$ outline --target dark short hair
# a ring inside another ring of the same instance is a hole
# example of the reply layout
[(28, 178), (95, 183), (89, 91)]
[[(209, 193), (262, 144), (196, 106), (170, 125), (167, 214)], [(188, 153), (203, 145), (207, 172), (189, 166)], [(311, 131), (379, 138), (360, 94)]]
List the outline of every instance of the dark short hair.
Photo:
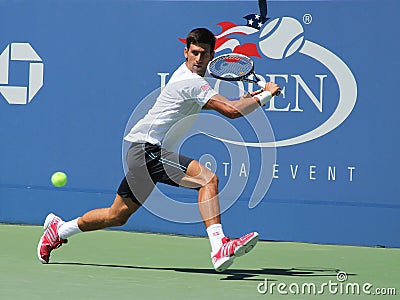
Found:
[(191, 31), (188, 35), (186, 39), (186, 44), (188, 49), (189, 49), (191, 44), (197, 45), (201, 44), (205, 44), (210, 45), (210, 51), (213, 52), (215, 47), (215, 42), (216, 40), (214, 34), (209, 30), (205, 28), (196, 28)]

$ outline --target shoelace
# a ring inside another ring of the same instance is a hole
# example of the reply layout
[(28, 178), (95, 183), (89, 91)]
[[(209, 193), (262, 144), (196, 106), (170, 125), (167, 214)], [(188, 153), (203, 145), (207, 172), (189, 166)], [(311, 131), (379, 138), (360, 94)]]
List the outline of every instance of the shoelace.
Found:
[(60, 239), (59, 241), (55, 242), (54, 247), (54, 249), (56, 249), (60, 247), (61, 247), (61, 245), (68, 242), (68, 240), (66, 240)]
[(57, 241), (52, 244), (51, 244), (46, 245), (46, 248), (50, 250), (51, 252), (51, 250), (60, 248), (62, 245), (63, 244), (68, 242), (68, 240), (63, 240), (61, 239)]
[(238, 241), (236, 240), (231, 240), (230, 238), (224, 237), (222, 240), (222, 247), (223, 247), (222, 251), (224, 255), (225, 256), (229, 256), (233, 255), (235, 250), (238, 245)]

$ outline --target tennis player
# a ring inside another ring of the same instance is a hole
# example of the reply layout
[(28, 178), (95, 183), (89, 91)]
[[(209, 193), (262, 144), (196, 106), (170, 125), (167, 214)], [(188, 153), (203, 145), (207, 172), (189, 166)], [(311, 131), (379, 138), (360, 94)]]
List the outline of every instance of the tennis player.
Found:
[(43, 263), (49, 263), (51, 251), (66, 243), (68, 238), (77, 233), (102, 229), (125, 224), (131, 215), (140, 208), (158, 182), (170, 185), (198, 189), (198, 205), (211, 245), (211, 259), (216, 272), (224, 271), (232, 264), (235, 257), (239, 257), (250, 251), (258, 242), (258, 232), (252, 232), (237, 239), (230, 239), (224, 234), (221, 222), (218, 194), (218, 178), (213, 172), (194, 159), (169, 151), (163, 147), (168, 130), (175, 124), (186, 117), (196, 115), (203, 109), (214, 110), (229, 118), (237, 118), (245, 115), (262, 106), (275, 95), (279, 88), (277, 84), (270, 82), (260, 91), (246, 95), (236, 100), (229, 100), (212, 89), (204, 78), (208, 63), (214, 58), (215, 36), (206, 28), (196, 28), (187, 35), (187, 44), (184, 50), (185, 61), (173, 74), (153, 106), (143, 118), (131, 130), (125, 139), (131, 143), (127, 156), (128, 171), (118, 189), (114, 202), (110, 207), (95, 209), (76, 219), (66, 222), (52, 213), (47, 216), (44, 223), (44, 231), (37, 248), (38, 258)]

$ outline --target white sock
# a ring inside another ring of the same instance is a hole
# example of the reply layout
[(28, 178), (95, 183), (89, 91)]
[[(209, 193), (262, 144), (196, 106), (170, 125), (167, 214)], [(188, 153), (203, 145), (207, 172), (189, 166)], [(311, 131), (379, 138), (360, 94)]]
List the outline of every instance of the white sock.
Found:
[(222, 245), (222, 238), (225, 237), (225, 236), (222, 229), (222, 225), (220, 224), (213, 224), (206, 229), (207, 231), (213, 253), (214, 253), (219, 250)]
[(70, 237), (75, 234), (83, 232), (79, 229), (78, 224), (78, 219), (80, 218), (78, 218), (68, 222), (64, 222), (63, 225), (62, 223), (58, 229), (58, 232), (61, 239), (66, 239)]

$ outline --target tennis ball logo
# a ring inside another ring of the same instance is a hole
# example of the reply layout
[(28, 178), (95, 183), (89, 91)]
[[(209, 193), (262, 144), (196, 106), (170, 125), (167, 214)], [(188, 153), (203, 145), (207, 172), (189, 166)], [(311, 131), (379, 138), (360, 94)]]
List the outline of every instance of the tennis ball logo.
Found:
[(288, 57), (296, 52), (303, 45), (304, 39), (303, 35), (304, 31), (300, 22), (293, 18), (287, 17), (275, 19), (269, 22), (260, 33), (260, 38), (259, 47), (263, 54), (268, 57), (274, 59), (282, 59)]

